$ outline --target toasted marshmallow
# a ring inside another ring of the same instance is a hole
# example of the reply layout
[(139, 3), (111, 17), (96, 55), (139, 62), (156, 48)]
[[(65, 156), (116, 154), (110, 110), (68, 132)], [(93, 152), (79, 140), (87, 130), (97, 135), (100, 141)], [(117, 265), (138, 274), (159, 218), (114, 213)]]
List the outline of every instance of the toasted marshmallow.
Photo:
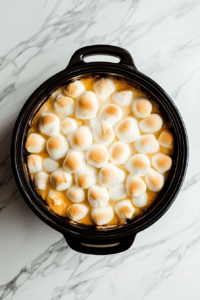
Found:
[(97, 183), (97, 172), (96, 168), (93, 167), (88, 165), (85, 165), (84, 169), (77, 173), (75, 173), (75, 181), (78, 187), (83, 188), (81, 189), (86, 189)]
[(130, 200), (124, 200), (116, 204), (114, 208), (115, 210), (115, 211), (120, 219), (124, 220), (132, 218), (133, 215), (135, 211), (135, 209), (132, 205)]
[(54, 134), (58, 134), (60, 131), (60, 122), (59, 118), (55, 115), (50, 113), (43, 113), (40, 118), (39, 123), (39, 128), (40, 132), (46, 135), (50, 136)]
[(45, 190), (47, 185), (47, 182), (49, 178), (49, 175), (47, 173), (43, 172), (40, 172), (36, 174), (35, 177), (35, 185), (36, 189), (43, 190)]
[(147, 185), (148, 189), (151, 191), (155, 192), (159, 192), (162, 188), (164, 184), (164, 176), (156, 171), (152, 169), (151, 169), (146, 173), (145, 178)]
[(55, 206), (59, 206), (64, 204), (64, 200), (65, 199), (61, 198), (60, 192), (55, 192), (57, 191), (50, 190), (50, 191), (47, 198), (47, 203), (50, 204), (54, 205)]
[(40, 134), (34, 133), (32, 133), (28, 135), (25, 145), (26, 150), (31, 153), (38, 153), (40, 152), (44, 149), (46, 141)]
[(97, 184), (96, 184), (89, 188), (88, 193), (88, 200), (91, 206), (94, 207), (101, 207), (106, 206), (109, 200), (109, 194), (107, 189)]
[(86, 155), (86, 157), (87, 163), (92, 165), (97, 168), (101, 168), (102, 167), (107, 163), (109, 158), (108, 156), (108, 152), (107, 148), (102, 145), (95, 143), (87, 150)]
[(126, 189), (129, 196), (134, 197), (132, 196), (139, 197), (146, 192), (146, 188), (147, 188), (145, 183), (141, 178), (130, 175), (128, 175), (126, 182)]
[(85, 87), (82, 83), (82, 82), (78, 80), (76, 81), (75, 81), (66, 86), (63, 90), (63, 94), (67, 96), (69, 96), (73, 98), (77, 98), (85, 91)]
[(76, 150), (86, 150), (91, 146), (93, 141), (93, 137), (91, 132), (88, 127), (84, 126), (79, 127), (79, 128), (69, 135), (68, 134), (68, 139), (72, 148)]
[(115, 103), (121, 106), (127, 106), (131, 104), (133, 93), (130, 91), (125, 91), (127, 90), (123, 91), (113, 94), (112, 98)]
[(121, 142), (130, 143), (135, 141), (140, 135), (140, 134), (137, 122), (133, 117), (127, 117), (118, 124), (117, 125), (115, 128), (116, 135), (117, 135)]
[(85, 161), (85, 156), (84, 152), (81, 152), (73, 149), (69, 149), (69, 150), (65, 159), (63, 163), (63, 167), (67, 172), (71, 173), (75, 173), (79, 172), (84, 165)]
[(94, 89), (96, 94), (99, 99), (103, 101), (107, 99), (115, 90), (115, 86), (112, 80), (108, 78), (102, 78), (98, 80), (94, 83)]
[(96, 120), (92, 120), (91, 125), (93, 131), (94, 139), (94, 140), (100, 144), (107, 146), (111, 144), (115, 137), (115, 134), (112, 128), (108, 123), (104, 121), (100, 122)]
[(75, 185), (71, 187), (67, 190), (67, 194), (66, 194), (69, 199), (70, 200), (75, 203), (77, 203), (82, 202), (85, 198), (85, 193), (83, 189), (78, 187), (79, 186)]
[(109, 193), (110, 199), (115, 200), (120, 200), (124, 199), (127, 195), (126, 189), (125, 185), (119, 184), (121, 185), (114, 186), (109, 188)]
[(83, 204), (74, 204), (70, 206), (67, 211), (67, 214), (69, 218), (70, 219), (74, 221), (77, 221), (84, 218), (87, 214), (88, 212), (88, 208)]
[(49, 172), (52, 172), (59, 168), (59, 166), (60, 166), (58, 162), (50, 158), (47, 158), (43, 160), (43, 165), (45, 170)]
[(50, 181), (52, 185), (57, 191), (61, 191), (65, 190), (70, 187), (70, 186), (72, 182), (72, 178), (71, 174), (67, 173), (63, 168), (59, 168), (50, 175)]
[(150, 116), (144, 119), (139, 122), (139, 126), (141, 130), (142, 131), (146, 133), (154, 133), (161, 129), (162, 125), (163, 125), (163, 121), (161, 117), (157, 114), (151, 114)]
[(122, 142), (116, 142), (112, 144), (109, 150), (109, 157), (112, 163), (115, 164), (122, 164), (126, 162), (130, 156), (131, 152), (130, 151), (130, 147), (126, 144)]
[(173, 148), (174, 142), (174, 138), (171, 132), (167, 130), (164, 130), (160, 135), (158, 141), (160, 145), (166, 148), (171, 149)]
[(125, 166), (126, 168), (132, 175), (137, 176), (141, 176), (145, 175), (148, 170), (149, 170), (150, 166), (150, 161), (148, 157), (146, 155), (142, 154), (135, 154), (126, 162)]
[(63, 135), (59, 134), (58, 134), (50, 137), (47, 142), (47, 151), (52, 159), (57, 160), (66, 156), (67, 152), (69, 148), (69, 145), (67, 140)]
[(138, 207), (143, 207), (147, 205), (148, 198), (148, 194), (146, 193), (144, 194), (139, 197), (133, 197), (132, 200), (133, 204)]
[(36, 155), (32, 154), (34, 155), (29, 155), (27, 158), (27, 165), (30, 173), (34, 173), (38, 172), (42, 170), (42, 158), (40, 156)]
[(96, 225), (104, 225), (108, 223), (113, 219), (114, 215), (114, 213), (112, 207), (96, 207), (98, 208), (93, 208), (92, 211), (91, 215), (92, 219)]
[(106, 187), (115, 186), (123, 182), (125, 178), (125, 173), (124, 171), (109, 163), (108, 163), (100, 169), (100, 171), (98, 175), (98, 181), (101, 186)]
[(68, 115), (73, 115), (75, 110), (75, 103), (73, 99), (69, 97), (65, 97), (64, 95), (60, 94), (56, 97), (56, 98), (54, 102), (54, 106), (57, 112)]
[(91, 91), (85, 91), (77, 100), (76, 105), (76, 109), (75, 114), (77, 118), (82, 119), (89, 120), (95, 118), (96, 115), (98, 110), (98, 101), (96, 95)]
[(108, 104), (104, 106), (103, 106), (98, 114), (98, 119), (101, 121), (105, 121), (111, 125), (112, 126), (119, 122), (123, 115), (123, 113), (120, 107), (114, 104)]
[(152, 105), (150, 101), (146, 99), (142, 98), (140, 98), (135, 100), (134, 99), (132, 106), (132, 110), (136, 117), (141, 118), (145, 118), (149, 116), (152, 110)]
[(72, 118), (68, 117), (64, 119), (61, 124), (61, 129), (64, 134), (66, 134), (66, 135), (71, 133), (77, 129), (77, 122)]
[(159, 154), (154, 155), (152, 158), (152, 164), (157, 171), (161, 173), (164, 173), (171, 169), (172, 164), (172, 160), (170, 156), (159, 153)]
[(154, 153), (158, 151), (159, 149), (159, 144), (154, 135), (153, 134), (149, 134), (147, 135), (143, 135), (138, 138), (135, 142), (135, 147), (138, 152), (147, 153)]

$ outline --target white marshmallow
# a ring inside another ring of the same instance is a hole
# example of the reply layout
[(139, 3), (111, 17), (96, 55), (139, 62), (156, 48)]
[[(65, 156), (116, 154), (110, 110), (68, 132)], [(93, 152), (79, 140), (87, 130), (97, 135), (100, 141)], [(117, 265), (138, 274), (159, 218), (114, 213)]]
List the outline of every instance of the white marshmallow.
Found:
[(115, 186), (123, 182), (125, 178), (125, 173), (124, 171), (109, 163), (107, 164), (101, 168), (98, 177), (98, 181), (101, 186), (106, 187)]
[(109, 157), (112, 163), (115, 164), (122, 164), (126, 162), (130, 156), (131, 154), (129, 145), (126, 144), (122, 142), (116, 142), (112, 144), (109, 150)]
[(59, 118), (55, 115), (50, 113), (44, 113), (40, 116), (39, 123), (39, 128), (40, 132), (46, 135), (51, 136), (60, 132), (60, 122)]
[(85, 201), (85, 193), (83, 189), (78, 187), (79, 186), (75, 185), (73, 186), (68, 189), (66, 194), (70, 201), (75, 202), (73, 203), (78, 203), (83, 201), (84, 199)]
[(138, 152), (147, 153), (154, 153), (158, 151), (159, 149), (159, 144), (154, 135), (153, 134), (149, 134), (147, 135), (143, 135), (138, 138), (135, 142), (135, 147)]
[(103, 106), (98, 114), (98, 119), (101, 121), (105, 121), (111, 125), (112, 126), (113, 126), (122, 119), (123, 115), (123, 113), (121, 109), (118, 105), (112, 104), (108, 104), (104, 106)]
[(152, 160), (152, 164), (157, 171), (161, 173), (164, 173), (171, 169), (172, 165), (172, 160), (170, 156), (159, 153), (160, 154), (157, 154), (153, 156), (151, 162)]
[(70, 186), (72, 182), (72, 178), (71, 174), (67, 173), (63, 168), (59, 168), (50, 175), (50, 181), (52, 185), (57, 191), (61, 191), (65, 190), (70, 187)]
[(127, 117), (118, 124), (117, 125), (115, 128), (116, 135), (117, 135), (121, 142), (130, 143), (135, 141), (140, 135), (139, 129), (138, 126), (137, 121), (135, 118), (131, 117)]
[(106, 206), (109, 200), (109, 194), (106, 188), (99, 186), (101, 185), (96, 184), (89, 188), (88, 193), (88, 200), (91, 206), (94, 207), (101, 207)]
[(77, 80), (78, 81), (75, 81), (66, 86), (63, 90), (63, 94), (67, 96), (69, 96), (73, 98), (77, 98), (85, 91), (85, 87), (81, 81)]
[(145, 183), (140, 177), (136, 177), (131, 175), (128, 175), (126, 182), (126, 189), (129, 196), (134, 197), (132, 196), (139, 197), (146, 192), (146, 188), (147, 188)]
[(69, 150), (65, 159), (63, 163), (63, 167), (67, 172), (71, 173), (75, 173), (79, 172), (84, 165), (85, 161), (85, 153), (83, 152), (72, 149), (69, 149)]
[(172, 134), (169, 130), (164, 130), (160, 135), (158, 141), (160, 145), (166, 148), (171, 149), (173, 148), (174, 142), (174, 138)]
[(72, 148), (76, 150), (86, 150), (91, 146), (93, 141), (93, 137), (91, 132), (89, 128), (85, 126), (82, 126), (80, 127), (69, 135), (68, 134), (68, 139)]
[(161, 129), (162, 125), (163, 125), (163, 121), (161, 117), (157, 114), (151, 114), (150, 116), (144, 119), (139, 122), (139, 126), (141, 130), (142, 131), (146, 133), (154, 133)]
[(99, 99), (103, 101), (107, 99), (115, 90), (115, 86), (112, 80), (108, 78), (102, 78), (98, 80), (94, 83), (94, 89), (96, 94)]
[(34, 155), (29, 155), (27, 158), (27, 165), (30, 173), (34, 173), (38, 172), (42, 170), (42, 158), (40, 156), (36, 155), (32, 154)]
[(25, 145), (26, 150), (31, 153), (38, 153), (42, 151), (45, 147), (46, 140), (39, 134), (35, 133), (32, 133), (28, 135)]
[(130, 91), (125, 91), (127, 90), (123, 91), (113, 94), (112, 98), (115, 103), (121, 106), (127, 106), (131, 104), (133, 93)]
[(141, 98), (134, 100), (132, 106), (132, 110), (136, 117), (141, 118), (145, 118), (149, 116), (152, 110), (152, 105), (150, 101), (144, 98)]
[(127, 198), (127, 194), (125, 185), (120, 185), (122, 184), (115, 186), (109, 188), (109, 193), (110, 199), (114, 200), (118, 201), (116, 200), (121, 200), (125, 198), (126, 196)]
[(108, 223), (113, 219), (114, 215), (114, 213), (112, 207), (96, 207), (98, 208), (93, 208), (92, 211), (91, 215), (92, 219), (96, 225), (104, 225)]
[(148, 198), (148, 194), (146, 193), (144, 194), (139, 197), (133, 197), (132, 200), (133, 204), (137, 207), (143, 207), (147, 205)]
[(132, 175), (137, 176), (141, 176), (145, 175), (148, 170), (149, 170), (150, 166), (150, 161), (148, 157), (146, 155), (142, 154), (135, 154), (126, 162), (125, 166), (126, 168)]
[(77, 221), (84, 218), (87, 214), (88, 212), (88, 208), (83, 204), (74, 204), (70, 206), (67, 211), (67, 214), (69, 218), (70, 219), (74, 221)]
[(154, 192), (158, 192), (163, 188), (164, 182), (164, 176), (156, 171), (152, 169), (151, 169), (146, 173), (145, 178), (147, 185), (147, 186), (149, 190)]
[(49, 172), (52, 172), (59, 168), (59, 166), (60, 166), (58, 162), (50, 158), (47, 158), (43, 160), (43, 165), (45, 170)]
[(67, 135), (71, 133), (77, 129), (77, 122), (72, 118), (68, 117), (64, 119), (61, 124), (61, 129), (63, 133)]
[(65, 96), (61, 94), (57, 96), (54, 102), (54, 106), (57, 112), (68, 115), (73, 115), (75, 110), (75, 103), (73, 99), (69, 97), (65, 97)]
[(89, 165), (85, 165), (85, 166), (80, 172), (76, 173), (75, 174), (75, 181), (78, 187), (83, 188), (81, 189), (86, 189), (97, 183), (97, 169)]
[(132, 218), (133, 215), (135, 211), (135, 209), (132, 205), (130, 200), (124, 200), (116, 204), (114, 208), (115, 210), (115, 211), (120, 219), (124, 220)]
[(82, 119), (89, 120), (95, 118), (96, 115), (98, 110), (98, 101), (96, 95), (91, 91), (85, 91), (77, 100), (76, 105), (76, 109), (75, 114), (77, 118)]
[(49, 175), (47, 173), (43, 172), (40, 172), (36, 174), (35, 177), (35, 185), (36, 189), (43, 190), (45, 190), (47, 185), (47, 182), (49, 178)]
[(66, 156), (67, 152), (69, 148), (69, 145), (67, 140), (63, 135), (59, 134), (58, 134), (50, 137), (47, 142), (47, 151), (49, 155), (52, 159), (57, 160)]
[(97, 168), (101, 168), (102, 167), (107, 163), (109, 158), (108, 156), (108, 152), (107, 148), (102, 145), (95, 143), (87, 150), (86, 155), (86, 157), (87, 163), (92, 165)]
[(111, 126), (106, 122), (100, 122), (96, 120), (92, 120), (91, 125), (94, 137), (94, 140), (100, 144), (107, 146), (111, 144), (115, 137), (115, 134)]

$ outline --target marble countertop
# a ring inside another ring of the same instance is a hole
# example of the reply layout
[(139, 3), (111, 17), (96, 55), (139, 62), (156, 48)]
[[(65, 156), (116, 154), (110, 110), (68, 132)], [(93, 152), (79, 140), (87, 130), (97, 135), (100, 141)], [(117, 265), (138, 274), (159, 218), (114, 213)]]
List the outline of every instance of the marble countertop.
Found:
[[(1, 116), (0, 137), (0, 270), (0, 299), (28, 300), (55, 300), (62, 299), (73, 300), (92, 299), (117, 300), (138, 300), (199, 299), (200, 289), (199, 281), (200, 273), (200, 196), (200, 136), (198, 130), (200, 126), (200, 33), (200, 1), (190, 0), (139, 0), (67, 0), (48, 1), (0, 0), (0, 11), (1, 32), (0, 39), (0, 112)], [(162, 86), (172, 98), (178, 107), (185, 121), (190, 141), (190, 162), (185, 182), (174, 204), (162, 218), (149, 228), (137, 235), (134, 245), (124, 253), (108, 256), (94, 256), (77, 253), (68, 247), (62, 235), (46, 225), (31, 211), (22, 198), (14, 181), (9, 154), (12, 130), (19, 111), (29, 96), (43, 81), (66, 67), (71, 56), (78, 48), (93, 44), (109, 44), (124, 47), (130, 52), (139, 70), (152, 78)]]

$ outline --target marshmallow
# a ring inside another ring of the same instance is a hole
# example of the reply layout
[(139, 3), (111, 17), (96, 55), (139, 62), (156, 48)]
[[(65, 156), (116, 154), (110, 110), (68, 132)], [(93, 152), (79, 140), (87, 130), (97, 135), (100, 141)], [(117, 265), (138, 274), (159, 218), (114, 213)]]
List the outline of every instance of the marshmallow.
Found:
[(125, 165), (126, 168), (132, 175), (137, 176), (141, 176), (145, 175), (148, 170), (149, 170), (150, 166), (150, 161), (148, 157), (146, 155), (142, 154), (135, 154), (129, 159)]
[(134, 197), (132, 196), (138, 197), (145, 193), (146, 191), (146, 185), (144, 181), (141, 178), (130, 175), (128, 175), (126, 182), (126, 189), (129, 196)]
[(47, 203), (50, 204), (54, 205), (55, 206), (59, 206), (64, 205), (65, 207), (64, 199), (62, 197), (61, 193), (56, 191), (50, 190), (50, 191), (47, 198)]
[(49, 175), (47, 173), (43, 172), (40, 172), (36, 174), (35, 177), (35, 185), (36, 189), (43, 190), (45, 190), (47, 185), (47, 182), (49, 178)]
[(57, 96), (54, 102), (54, 106), (57, 112), (60, 113), (68, 115), (73, 115), (74, 113), (75, 107), (75, 103), (73, 99), (69, 97), (66, 97), (61, 94)]
[(27, 158), (27, 164), (29, 171), (29, 172), (34, 173), (38, 172), (42, 170), (42, 158), (40, 156), (36, 155), (29, 155)]
[(106, 206), (109, 200), (109, 194), (106, 188), (99, 186), (101, 185), (96, 184), (89, 188), (88, 193), (88, 200), (91, 206), (94, 207), (101, 207)]
[(115, 164), (122, 164), (126, 162), (130, 156), (131, 152), (130, 151), (130, 147), (126, 144), (122, 142), (116, 142), (112, 144), (109, 150), (109, 157), (112, 163)]
[(109, 163), (108, 163), (100, 169), (100, 171), (98, 175), (98, 181), (101, 186), (106, 187), (115, 186), (123, 182), (125, 178), (125, 173), (124, 171)]
[(148, 198), (148, 194), (146, 193), (144, 194), (139, 197), (133, 197), (132, 200), (133, 204), (137, 207), (143, 207), (147, 205)]
[(31, 153), (38, 153), (40, 152), (44, 149), (46, 141), (40, 134), (34, 133), (32, 133), (28, 135), (25, 145), (26, 150)]
[(132, 110), (136, 117), (141, 118), (145, 118), (149, 116), (152, 110), (152, 105), (150, 101), (146, 99), (142, 98), (140, 98), (135, 100), (134, 99), (132, 106)]
[(155, 155), (152, 158), (152, 164), (155, 169), (159, 172), (162, 173), (164, 173), (171, 169), (172, 163), (172, 158), (167, 155), (165, 155), (160, 153)]
[(132, 205), (130, 200), (124, 200), (116, 204), (114, 208), (115, 210), (115, 211), (120, 219), (124, 220), (132, 218), (134, 211), (135, 213), (135, 209)]
[(164, 184), (164, 176), (159, 173), (156, 171), (152, 169), (151, 169), (146, 173), (145, 178), (147, 185), (148, 189), (151, 191), (155, 192), (159, 192), (162, 188)]
[(112, 98), (115, 103), (121, 106), (127, 106), (131, 104), (133, 93), (130, 91), (123, 91), (113, 94)]
[(64, 134), (66, 134), (66, 135), (71, 133), (77, 129), (77, 124), (75, 120), (72, 118), (68, 117), (64, 119), (61, 124), (61, 129)]
[(107, 148), (102, 145), (95, 143), (87, 150), (86, 155), (86, 157), (87, 163), (92, 165), (97, 168), (101, 168), (102, 167), (107, 163), (109, 158), (108, 156), (108, 152)]
[(115, 90), (115, 86), (112, 80), (108, 78), (102, 78), (98, 80), (94, 83), (94, 89), (96, 94), (99, 99), (103, 101), (107, 99)]
[(127, 117), (118, 124), (117, 125), (115, 128), (116, 135), (117, 135), (121, 142), (130, 143), (135, 141), (140, 135), (140, 133), (138, 127), (137, 121), (135, 118), (131, 117)]
[(66, 171), (70, 173), (74, 173), (79, 172), (84, 165), (85, 161), (85, 156), (84, 152), (81, 152), (73, 149), (69, 149), (69, 150), (65, 159), (63, 163), (63, 167)]
[(142, 131), (146, 133), (154, 133), (161, 129), (162, 125), (163, 125), (163, 121), (161, 117), (157, 114), (151, 114), (150, 116), (144, 119), (139, 122), (139, 126), (141, 130)]
[(158, 151), (159, 149), (159, 144), (154, 135), (153, 134), (149, 134), (147, 135), (143, 135), (138, 138), (135, 142), (135, 147), (138, 152), (147, 153), (154, 153)]
[(70, 219), (74, 221), (77, 221), (84, 218), (87, 214), (88, 212), (88, 208), (83, 204), (74, 204), (70, 206), (67, 211), (67, 214), (69, 218)]
[(113, 219), (114, 215), (114, 213), (112, 207), (96, 207), (98, 208), (93, 208), (92, 211), (91, 215), (92, 219), (96, 225), (104, 225), (108, 223)]
[(78, 80), (76, 81), (75, 81), (66, 86), (63, 90), (63, 94), (67, 96), (69, 96), (73, 98), (77, 98), (78, 97), (85, 91), (85, 87), (82, 83), (82, 82)]
[(66, 156), (67, 152), (69, 148), (69, 145), (67, 140), (63, 135), (59, 134), (58, 134), (50, 137), (47, 142), (47, 151), (49, 155), (52, 159), (57, 160)]
[(119, 122), (123, 115), (123, 113), (120, 107), (114, 104), (108, 104), (104, 106), (103, 106), (98, 114), (98, 119), (101, 121), (105, 121), (111, 125), (112, 126)]
[(45, 170), (49, 172), (52, 172), (59, 168), (59, 166), (60, 166), (58, 162), (50, 158), (47, 158), (43, 160), (43, 165)]
[(89, 120), (95, 118), (96, 115), (98, 110), (98, 101), (96, 95), (91, 91), (85, 91), (77, 100), (76, 105), (76, 109), (75, 114), (77, 118), (82, 119)]
[(68, 139), (72, 148), (76, 150), (86, 150), (92, 145), (93, 137), (91, 132), (88, 127), (84, 126), (79, 127), (79, 128), (69, 135), (68, 134)]
[(86, 189), (90, 187), (95, 184), (96, 184), (97, 180), (97, 172), (96, 168), (93, 167), (88, 165), (85, 165), (84, 169), (77, 173), (75, 173), (75, 181), (78, 187), (83, 188), (81, 189)]
[(55, 115), (50, 113), (43, 113), (40, 118), (39, 121), (39, 128), (40, 132), (46, 135), (50, 136), (54, 134), (58, 134), (60, 131), (60, 122), (59, 118)]
[(92, 120), (91, 125), (93, 131), (94, 139), (94, 140), (100, 144), (107, 146), (111, 144), (115, 137), (115, 134), (111, 126), (106, 122), (105, 121), (101, 122), (100, 122), (96, 120)]
[(85, 193), (83, 189), (78, 187), (79, 186), (75, 185), (73, 186), (68, 189), (66, 194), (69, 199), (70, 200), (75, 203), (77, 203), (82, 202), (85, 198)]
[(109, 193), (110, 199), (115, 200), (121, 200), (127, 196), (126, 188), (125, 185), (119, 185), (115, 186), (109, 188)]
[(72, 182), (72, 178), (71, 174), (67, 173), (63, 168), (59, 168), (50, 175), (50, 181), (52, 185), (57, 191), (61, 191), (65, 190), (70, 187), (70, 186)]
[(171, 132), (167, 130), (163, 130), (158, 139), (159, 144), (164, 147), (167, 148), (172, 149), (173, 147), (174, 142), (174, 138)]

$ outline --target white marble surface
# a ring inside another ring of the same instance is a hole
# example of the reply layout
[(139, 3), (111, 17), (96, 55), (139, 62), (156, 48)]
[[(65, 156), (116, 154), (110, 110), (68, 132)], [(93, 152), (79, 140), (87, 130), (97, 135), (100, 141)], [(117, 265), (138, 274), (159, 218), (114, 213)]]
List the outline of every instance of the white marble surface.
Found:
[[(50, 1), (0, 0), (0, 22), (1, 26), (0, 45), (0, 121), (0, 166), (1, 170), (0, 191), (0, 299), (28, 300), (56, 300), (60, 299), (75, 300), (103, 300), (138, 300), (199, 299), (200, 289), (199, 281), (200, 273), (200, 154), (200, 137), (199, 133), (200, 123), (200, 0), (188, 0), (131, 0), (86, 0)], [(13, 179), (9, 154), (12, 130), (17, 116), (23, 104), (31, 93), (46, 79), (64, 68), (75, 50), (82, 46), (102, 43), (121, 46), (130, 51), (139, 70), (150, 76), (166, 90), (176, 103), (185, 121), (190, 141), (190, 162), (185, 182), (179, 196), (168, 212), (155, 224), (138, 235), (132, 248), (125, 253), (109, 256), (93, 256), (76, 253), (67, 246), (61, 234), (53, 230), (39, 220), (23, 201)]]

